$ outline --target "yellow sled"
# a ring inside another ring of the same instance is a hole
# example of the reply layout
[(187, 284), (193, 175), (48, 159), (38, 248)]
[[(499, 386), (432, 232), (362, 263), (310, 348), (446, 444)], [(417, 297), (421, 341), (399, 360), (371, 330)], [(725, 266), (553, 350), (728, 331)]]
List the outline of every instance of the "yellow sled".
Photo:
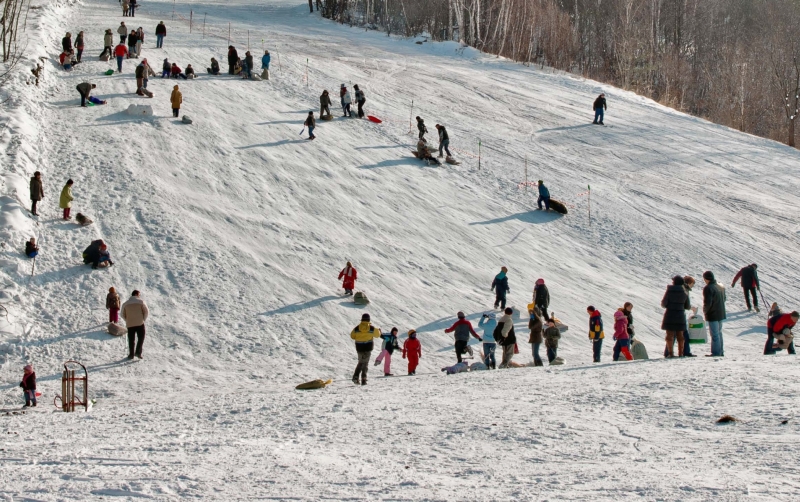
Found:
[(328, 385), (332, 383), (331, 379), (324, 381), (320, 379), (310, 381), (296, 386), (296, 390), (308, 390), (325, 388)]

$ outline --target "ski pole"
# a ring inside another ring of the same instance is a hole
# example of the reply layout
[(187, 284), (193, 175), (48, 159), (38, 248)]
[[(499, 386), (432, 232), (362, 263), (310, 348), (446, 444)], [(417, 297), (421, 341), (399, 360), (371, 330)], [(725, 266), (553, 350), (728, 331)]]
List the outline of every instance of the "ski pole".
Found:
[(771, 308), (772, 307), (768, 306), (759, 287), (758, 290), (760, 295), (762, 299), (762, 303), (767, 310), (769, 317), (769, 311)]
[(305, 126), (304, 126), (299, 135), (302, 135), (303, 134), (305, 130)]

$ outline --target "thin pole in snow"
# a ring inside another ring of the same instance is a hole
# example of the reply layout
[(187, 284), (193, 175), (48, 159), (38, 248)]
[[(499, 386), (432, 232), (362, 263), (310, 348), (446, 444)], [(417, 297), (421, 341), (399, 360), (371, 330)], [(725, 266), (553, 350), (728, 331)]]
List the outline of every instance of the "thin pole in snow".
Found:
[(528, 190), (528, 172), (527, 155), (525, 155), (525, 190), (527, 196)]
[(306, 77), (307, 89), (309, 86), (308, 67), (308, 65), (309, 61), (307, 57), (306, 73)]
[(482, 169), (481, 168), (481, 141), (479, 138), (478, 151), (478, 170)]
[(249, 30), (247, 30), (247, 46), (248, 52), (250, 49), (250, 37)]
[(173, 7), (172, 20), (176, 19), (175, 18), (175, 0), (173, 0)]
[(190, 26), (189, 24), (190, 31), (190, 35), (192, 32), (193, 14), (193, 10), (190, 9)]
[(413, 132), (413, 121), (412, 123), (413, 112), (414, 102), (412, 98), (411, 103), (411, 107), (409, 119), (409, 134), (412, 134)]
[(231, 24), (229, 21), (229, 31), (228, 42), (230, 46), (231, 40)]
[(587, 185), (588, 189), (588, 204), (589, 222), (591, 226), (591, 189), (590, 185)]
[(202, 39), (203, 37), (204, 39), (205, 33), (206, 15), (208, 14), (204, 13), (203, 28), (203, 34)]
[(33, 258), (33, 263), (32, 268), (31, 279), (34, 275), (35, 271), (36, 260), (36, 257)]
[(282, 75), (282, 69), (280, 57), (280, 53), (278, 53), (277, 56), (278, 56), (279, 68), (279, 69)]

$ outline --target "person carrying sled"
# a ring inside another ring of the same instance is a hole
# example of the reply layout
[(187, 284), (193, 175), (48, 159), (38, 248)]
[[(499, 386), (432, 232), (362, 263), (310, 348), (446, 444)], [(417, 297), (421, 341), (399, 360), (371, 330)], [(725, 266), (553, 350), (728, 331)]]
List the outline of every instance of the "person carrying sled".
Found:
[(550, 211), (550, 194), (548, 188), (544, 184), (543, 180), (538, 180), (538, 190), (539, 196), (537, 202), (538, 210), (542, 210), (543, 202), (546, 211)]
[(119, 295), (114, 287), (110, 287), (107, 295), (106, 302), (106, 309), (109, 310), (109, 322), (114, 323), (119, 323), (119, 313), (121, 305), (120, 303), (121, 301)]
[(446, 153), (448, 158), (452, 156), (449, 150), (449, 136), (446, 129), (444, 125), (436, 124), (435, 126), (438, 132), (439, 142), (439, 153), (438, 157), (442, 158), (443, 154), (443, 149)]
[(393, 327), (389, 334), (383, 334), (379, 337), (383, 339), (382, 349), (379, 355), (375, 360), (374, 365), (377, 366), (382, 362), (384, 362), (384, 377), (394, 376), (391, 372), (391, 363), (392, 355), (395, 350), (399, 350), (399, 347), (397, 338), (398, 328)]
[(163, 21), (160, 21), (156, 27), (155, 32), (157, 40), (157, 44), (156, 48), (163, 48), (163, 41), (167, 34), (166, 27)]
[(25, 251), (26, 256), (30, 258), (35, 258), (38, 254), (39, 248), (36, 244), (36, 239), (32, 236), (29, 241), (26, 242)]
[(494, 332), (497, 326), (497, 323), (495, 313), (491, 312), (487, 313), (484, 313), (478, 325), (479, 328), (483, 328), (483, 335), (482, 339), (483, 343), (484, 363), (489, 369), (496, 369), (496, 359), (495, 355), (496, 351), (496, 343), (494, 337)]
[(145, 323), (149, 315), (149, 310), (146, 304), (140, 297), (140, 291), (134, 290), (130, 299), (123, 304), (121, 308), (121, 317), (125, 320), (128, 333), (128, 347), (129, 349), (127, 358), (131, 360), (135, 357), (143, 358), (142, 351), (146, 333)]
[(417, 116), (416, 118), (419, 135), (418, 137), (420, 140), (423, 139), (425, 133), (429, 132), (428, 131), (424, 123), (424, 121), (421, 117)]
[(229, 68), (229, 75), (235, 75), (235, 69), (236, 65), (239, 60), (238, 53), (233, 45), (229, 45), (227, 57)]
[(601, 352), (604, 336), (603, 323), (600, 311), (591, 306), (587, 307), (587, 312), (589, 315), (589, 338), (592, 343), (593, 349), (593, 362), (597, 363), (601, 362)]
[(328, 91), (324, 90), (320, 97), (320, 118), (322, 119), (326, 116), (331, 115), (330, 108), (332, 104)]
[(420, 359), (422, 355), (421, 344), (417, 337), (417, 332), (412, 329), (408, 331), (408, 339), (404, 342), (402, 354), (403, 359), (408, 359), (408, 375), (410, 376), (414, 375)]
[(548, 289), (543, 278), (539, 278), (535, 283), (535, 286), (533, 291), (532, 302), (540, 311), (546, 321), (550, 319), (548, 311), (550, 300), (549, 290)]
[(593, 123), (594, 124), (604, 125), (603, 118), (604, 120), (604, 111), (607, 110), (606, 98), (604, 93), (601, 93), (596, 99), (593, 104), (593, 108), (595, 115)]
[(466, 318), (465, 313), (460, 311), (457, 314), (458, 319), (451, 327), (444, 330), (445, 333), (454, 333), (455, 342), (454, 346), (458, 363), (462, 362), (462, 354), (465, 353), (473, 354), (472, 350), (468, 345), (470, 334), (481, 342), (482, 339), (475, 331), (471, 323)]
[(261, 76), (262, 80), (269, 80), (269, 69), (271, 58), (269, 51), (265, 50), (264, 54), (261, 59), (262, 68), (262, 72)]
[[(732, 289), (741, 277), (741, 285), (748, 310), (749, 311), (755, 309), (755, 312), (759, 312), (758, 299), (756, 292), (757, 288), (760, 292), (760, 284), (757, 272), (758, 265), (754, 263), (740, 269), (734, 278), (731, 284)], [(750, 296), (752, 296), (752, 307), (751, 305)]]
[(499, 306), (501, 310), (504, 310), (506, 306), (506, 296), (510, 289), (508, 282), (507, 274), (508, 270), (507, 267), (503, 266), (500, 271), (493, 280), (490, 290), (495, 291), (496, 296), (494, 304), (495, 310)]
[(74, 199), (72, 192), (73, 180), (69, 178), (61, 192), (59, 202), (59, 206), (63, 211), (63, 220), (69, 220), (72, 203)]
[[(764, 355), (773, 355), (779, 350), (786, 348), (789, 354), (796, 354), (793, 342), (793, 336), (791, 331), (800, 319), (800, 314), (796, 310), (790, 314), (781, 314), (778, 309), (778, 313), (769, 319), (767, 323), (767, 339), (764, 350)], [(774, 343), (776, 337), (783, 336), (783, 347)]]
[(25, 401), (24, 407), (37, 407), (36, 392), (36, 376), (32, 365), (28, 364), (23, 368), (24, 374), (20, 386), (23, 390)]
[(315, 128), (316, 124), (315, 117), (314, 119), (313, 111), (309, 111), (308, 115), (303, 125), (308, 128), (309, 136), (308, 140), (313, 140), (316, 138), (313, 132)]
[(345, 85), (341, 83), (340, 94), (341, 102), (344, 115), (342, 116), (352, 117), (352, 113), (350, 109), (352, 101), (351, 96)]
[(512, 315), (514, 311), (510, 308), (505, 308), (503, 314), (500, 318), (494, 335), (495, 339), (503, 349), (503, 353), (500, 368), (509, 368), (515, 351), (516, 340)]
[(359, 118), (364, 118), (364, 114), (363, 107), (366, 101), (364, 92), (359, 88), (359, 85), (354, 85), (356, 104), (357, 102), (357, 114)]
[(369, 313), (362, 314), (361, 323), (352, 330), (350, 336), (355, 341), (356, 351), (358, 355), (358, 363), (355, 369), (352, 380), (354, 384), (358, 385), (360, 375), (360, 385), (367, 385), (367, 375), (369, 363), (369, 359), (374, 346), (373, 339), (381, 337), (381, 330), (371, 325)]
[(36, 171), (33, 176), (30, 180), (30, 198), (32, 202), (31, 208), (31, 212), (34, 216), (38, 216), (37, 209), (37, 204), (44, 198), (43, 183), (40, 171)]
[(543, 363), (539, 353), (540, 347), (544, 340), (543, 337), (543, 320), (541, 312), (537, 306), (533, 303), (528, 305), (529, 319), (528, 327), (530, 331), (529, 342), (532, 346), (532, 351), (534, 366), (543, 366)]
[(352, 265), (350, 261), (348, 261), (345, 268), (341, 270), (338, 276), (338, 279), (343, 280), (342, 287), (345, 291), (345, 295), (353, 295), (353, 290), (355, 287), (355, 282), (357, 279), (357, 271)]

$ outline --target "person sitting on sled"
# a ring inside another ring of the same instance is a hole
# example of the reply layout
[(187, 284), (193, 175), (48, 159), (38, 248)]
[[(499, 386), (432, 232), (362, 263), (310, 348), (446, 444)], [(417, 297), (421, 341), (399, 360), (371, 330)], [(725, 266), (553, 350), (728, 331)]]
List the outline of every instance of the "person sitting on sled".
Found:
[(433, 154), (431, 149), (424, 138), (420, 138), (417, 144), (417, 157), (422, 160), (425, 160), (431, 163), (435, 163), (436, 165), (440, 165), (441, 163)]

